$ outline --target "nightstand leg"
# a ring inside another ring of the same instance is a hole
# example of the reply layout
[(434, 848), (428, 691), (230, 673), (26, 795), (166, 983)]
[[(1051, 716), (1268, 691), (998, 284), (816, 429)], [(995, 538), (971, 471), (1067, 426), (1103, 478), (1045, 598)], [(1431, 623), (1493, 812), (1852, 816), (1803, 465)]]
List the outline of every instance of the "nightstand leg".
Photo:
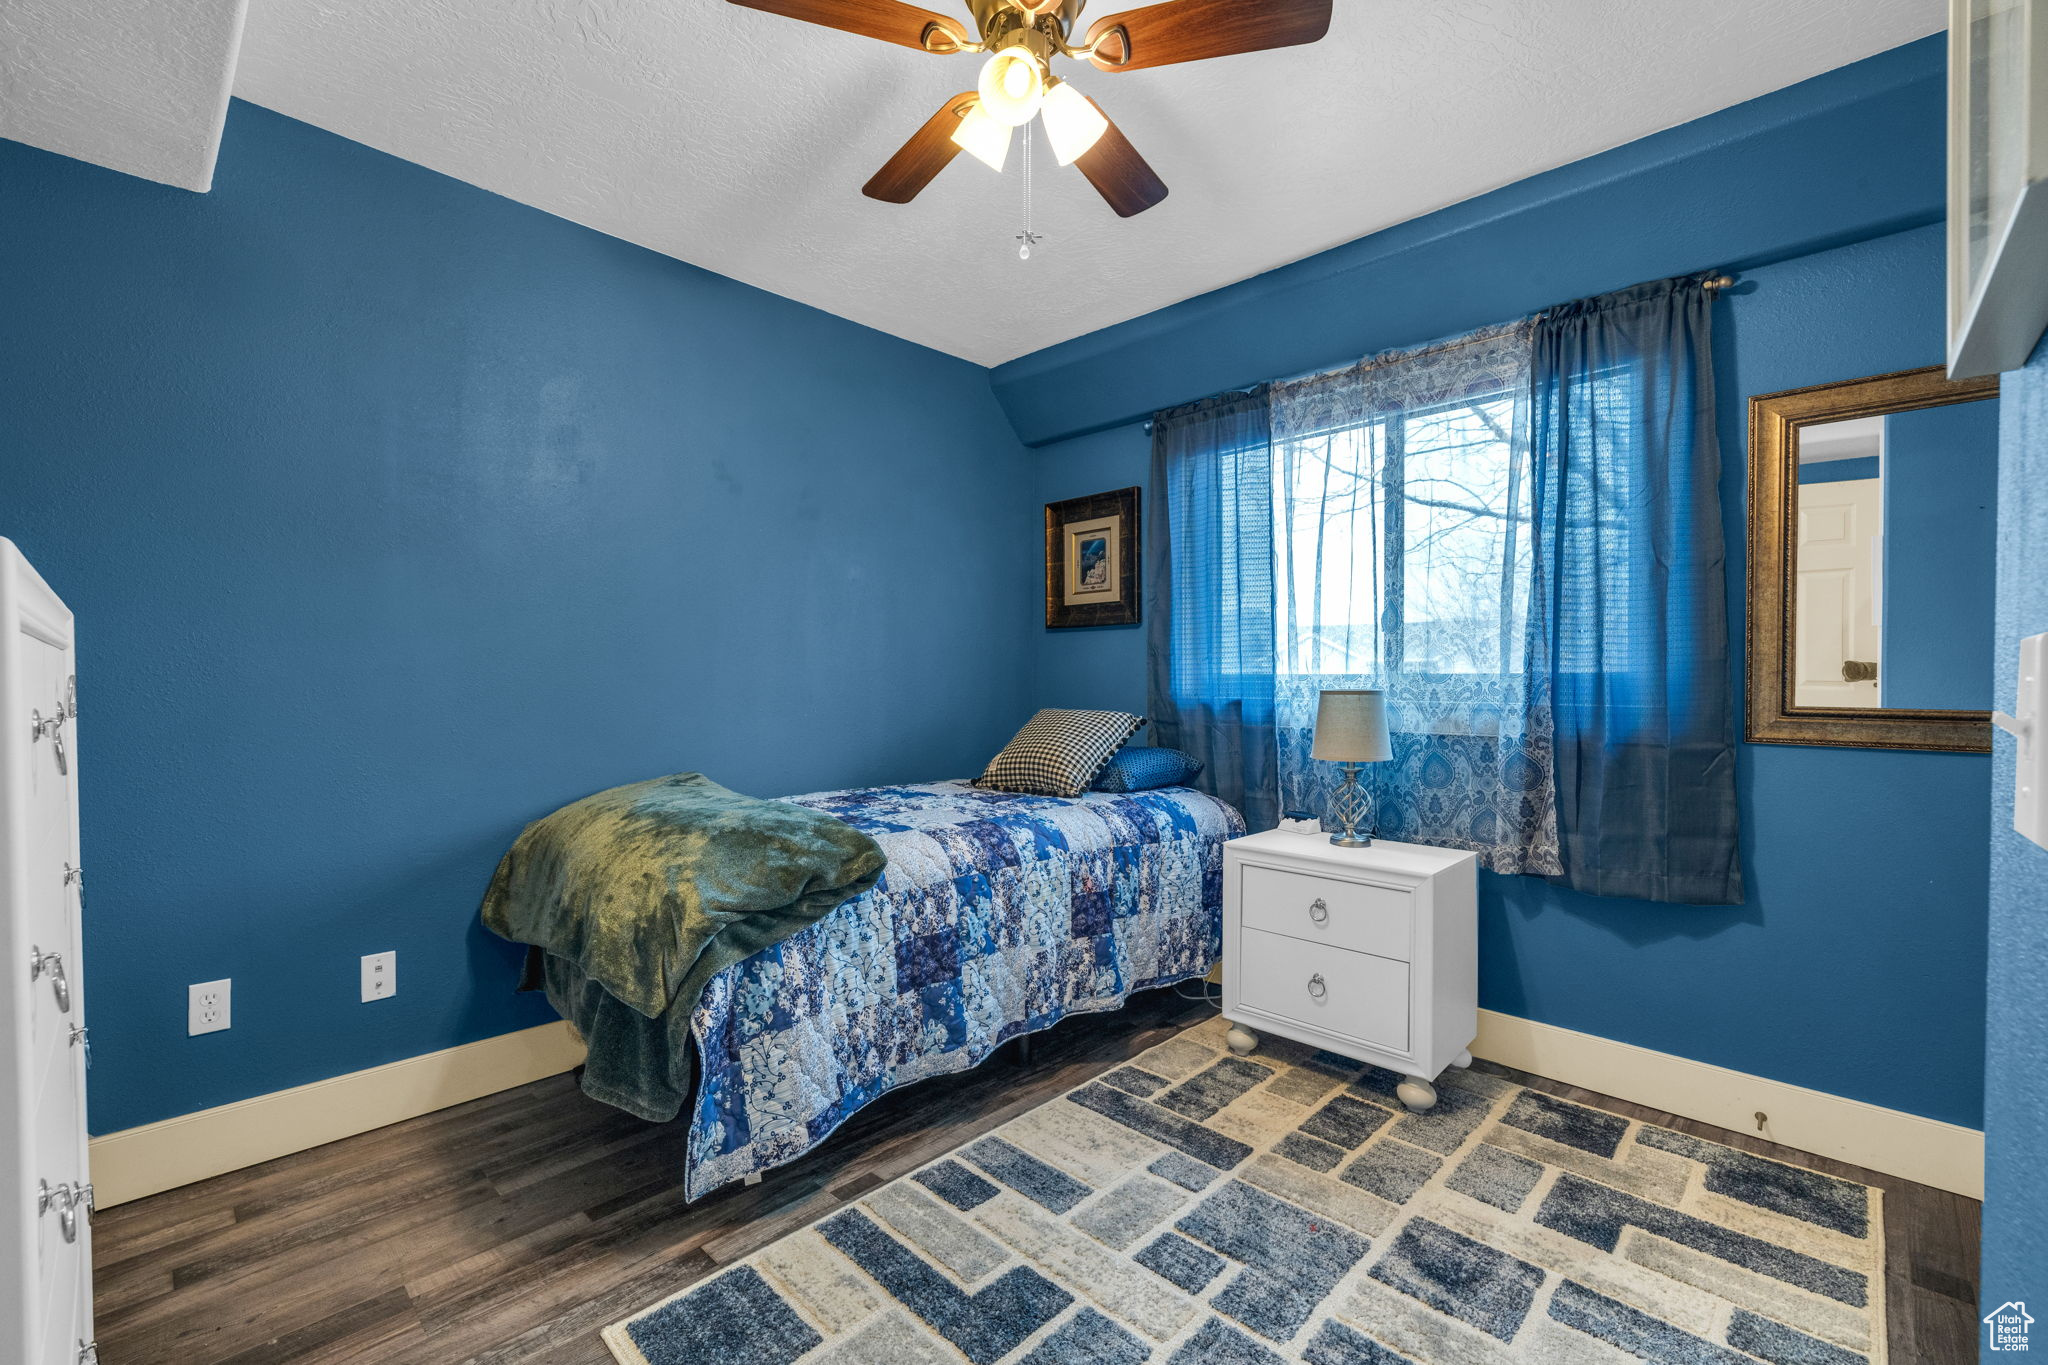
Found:
[(1452, 1061), (1451, 1066), (1461, 1069), (1466, 1069), (1470, 1067), (1473, 1061), (1472, 1054), (1468, 1051), (1462, 1051), (1457, 1058)]
[(1407, 1109), (1416, 1112), (1427, 1111), (1437, 1103), (1437, 1091), (1430, 1081), (1420, 1076), (1406, 1075), (1396, 1088), (1397, 1096)]
[(1227, 1036), (1227, 1044), (1234, 1054), (1241, 1056), (1251, 1054), (1258, 1046), (1260, 1041), (1258, 1035), (1241, 1024), (1234, 1024)]

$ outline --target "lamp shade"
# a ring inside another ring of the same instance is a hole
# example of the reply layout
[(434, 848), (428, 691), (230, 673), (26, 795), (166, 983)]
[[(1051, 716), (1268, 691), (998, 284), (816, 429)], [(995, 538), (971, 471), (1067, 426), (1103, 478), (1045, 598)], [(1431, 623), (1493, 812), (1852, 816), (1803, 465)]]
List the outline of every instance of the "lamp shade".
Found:
[(1045, 91), (1045, 74), (1038, 59), (1029, 48), (1019, 45), (1005, 48), (991, 56), (982, 68), (978, 83), (982, 111), (1001, 124), (1012, 127), (1026, 124), (1039, 113)]
[(1326, 690), (1321, 692), (1311, 754), (1313, 759), (1354, 763), (1385, 761), (1392, 757), (1385, 707), (1385, 693), (1378, 690)]
[(1002, 172), (1012, 140), (1012, 128), (990, 117), (977, 102), (968, 109), (950, 135), (951, 141), (997, 172)]
[(1040, 114), (1058, 165), (1068, 166), (1092, 148), (1109, 126), (1107, 119), (1091, 101), (1066, 82), (1056, 81), (1050, 85), (1044, 97)]

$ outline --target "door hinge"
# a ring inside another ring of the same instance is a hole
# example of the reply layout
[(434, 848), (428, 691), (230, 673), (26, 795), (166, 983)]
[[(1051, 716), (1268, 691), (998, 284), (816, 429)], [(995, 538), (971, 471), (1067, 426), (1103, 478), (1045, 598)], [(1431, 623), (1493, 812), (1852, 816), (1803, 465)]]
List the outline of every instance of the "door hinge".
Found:
[(88, 1027), (74, 1022), (69, 1029), (69, 1041), (71, 1045), (82, 1048), (82, 1055), (85, 1066), (89, 1070), (92, 1063), (92, 1052)]
[(77, 1365), (100, 1365), (96, 1340), (91, 1342), (80, 1340), (77, 1358)]

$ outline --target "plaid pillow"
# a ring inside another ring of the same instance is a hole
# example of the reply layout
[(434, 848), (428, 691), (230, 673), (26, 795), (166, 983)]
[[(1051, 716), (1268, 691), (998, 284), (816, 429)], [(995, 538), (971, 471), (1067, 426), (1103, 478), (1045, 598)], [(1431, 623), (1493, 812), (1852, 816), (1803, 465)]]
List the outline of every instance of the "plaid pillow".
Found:
[(1187, 784), (1204, 769), (1204, 762), (1183, 751), (1171, 748), (1128, 746), (1113, 756), (1093, 784), (1094, 790), (1126, 793)]
[(1146, 723), (1141, 716), (1123, 712), (1046, 709), (1040, 710), (990, 762), (973, 785), (981, 789), (1075, 798), (1087, 789), (1118, 749)]

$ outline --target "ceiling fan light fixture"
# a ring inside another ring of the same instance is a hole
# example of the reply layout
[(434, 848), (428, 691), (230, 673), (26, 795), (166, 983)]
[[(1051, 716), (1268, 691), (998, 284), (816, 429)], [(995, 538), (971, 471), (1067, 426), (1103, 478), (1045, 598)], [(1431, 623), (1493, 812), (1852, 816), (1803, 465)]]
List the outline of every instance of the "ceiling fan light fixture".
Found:
[(981, 103), (977, 102), (967, 110), (949, 137), (952, 142), (998, 172), (1003, 170), (1012, 138), (1012, 126), (990, 117)]
[(1062, 81), (1055, 81), (1044, 95), (1041, 113), (1047, 135), (1059, 165), (1068, 166), (1092, 148), (1108, 127), (1108, 120), (1091, 101), (1072, 86)]
[(988, 116), (1002, 124), (1014, 127), (1027, 123), (1039, 112), (1045, 93), (1045, 73), (1039, 58), (1028, 47), (1013, 45), (994, 53), (983, 66), (978, 84), (981, 106)]

